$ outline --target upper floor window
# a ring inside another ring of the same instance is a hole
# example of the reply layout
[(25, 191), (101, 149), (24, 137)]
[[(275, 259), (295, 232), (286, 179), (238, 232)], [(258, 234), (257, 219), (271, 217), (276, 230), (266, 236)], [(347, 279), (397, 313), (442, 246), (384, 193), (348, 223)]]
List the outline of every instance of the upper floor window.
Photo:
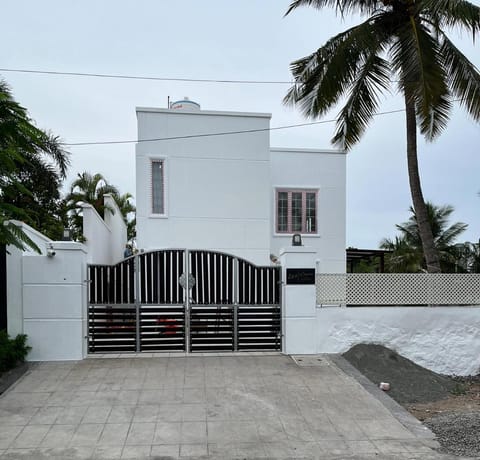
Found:
[(151, 160), (151, 174), (152, 200), (151, 204), (152, 208), (152, 214), (165, 214), (165, 183), (164, 168), (165, 164), (164, 160)]
[(278, 189), (276, 192), (276, 229), (277, 233), (317, 233), (317, 191), (307, 190), (298, 190)]

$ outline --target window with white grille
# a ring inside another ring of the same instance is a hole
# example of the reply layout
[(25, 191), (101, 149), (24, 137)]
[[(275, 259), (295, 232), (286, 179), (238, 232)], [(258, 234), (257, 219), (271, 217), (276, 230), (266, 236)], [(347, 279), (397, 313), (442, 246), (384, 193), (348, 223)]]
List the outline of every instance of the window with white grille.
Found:
[(151, 204), (151, 208), (152, 214), (162, 215), (165, 214), (165, 177), (164, 172), (165, 164), (164, 160), (151, 160), (151, 195), (152, 199)]
[(313, 190), (276, 189), (276, 233), (294, 233), (317, 234), (317, 191)]

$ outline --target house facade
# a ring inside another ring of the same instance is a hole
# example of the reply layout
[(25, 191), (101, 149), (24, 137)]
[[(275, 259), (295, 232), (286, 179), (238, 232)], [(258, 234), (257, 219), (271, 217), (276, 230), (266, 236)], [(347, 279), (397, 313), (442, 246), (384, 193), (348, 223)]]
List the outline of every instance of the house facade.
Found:
[(186, 99), (171, 105), (169, 109), (137, 107), (138, 141), (136, 153), (137, 247), (145, 251), (167, 248), (204, 249), (229, 253), (259, 265), (270, 265), (282, 248), (291, 246), (293, 233), (301, 233), (304, 246), (312, 248), (317, 253), (317, 270), (323, 272), (345, 272), (345, 214), (346, 152), (334, 150), (284, 149), (270, 147), (270, 114), (202, 110), (198, 104)]

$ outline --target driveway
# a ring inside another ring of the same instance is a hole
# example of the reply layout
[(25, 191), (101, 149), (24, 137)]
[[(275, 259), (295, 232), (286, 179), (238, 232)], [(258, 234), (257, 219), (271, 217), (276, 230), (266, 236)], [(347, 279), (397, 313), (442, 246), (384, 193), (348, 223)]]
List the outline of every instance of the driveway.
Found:
[(91, 358), (78, 362), (37, 363), (16, 385), (0, 397), (0, 459), (126, 459), (229, 458), (311, 459), (352, 458), (445, 459), (428, 446), (436, 446), (430, 434), (408, 416), (400, 422), (385, 405), (338, 365), (338, 357), (318, 356), (292, 358), (280, 355), (246, 353), (242, 355), (202, 355), (173, 357), (135, 357)]

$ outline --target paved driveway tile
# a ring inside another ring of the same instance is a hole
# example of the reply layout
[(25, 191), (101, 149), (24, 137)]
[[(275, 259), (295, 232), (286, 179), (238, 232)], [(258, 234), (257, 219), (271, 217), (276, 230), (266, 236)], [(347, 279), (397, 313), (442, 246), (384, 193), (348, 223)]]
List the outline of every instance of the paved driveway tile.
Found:
[(7, 408), (0, 408), (0, 432), (3, 425), (26, 425), (39, 410), (39, 408), (33, 407), (11, 407)]
[(14, 440), (22, 431), (24, 427), (20, 425), (21, 426), (15, 425), (5, 425), (0, 427), (0, 449), (7, 449), (12, 444)]
[(98, 441), (98, 445), (105, 446), (121, 446), (125, 444), (126, 440), (130, 427), (130, 423), (123, 423), (119, 424), (106, 424)]
[(181, 441), (181, 422), (157, 422), (153, 442), (153, 444), (179, 444)]
[(106, 422), (112, 409), (112, 406), (102, 406), (96, 405), (88, 407), (81, 422), (82, 423), (100, 423), (102, 424)]
[(67, 424), (75, 425), (79, 424), (82, 420), (88, 408), (87, 406), (69, 406), (67, 407), (60, 407), (60, 412), (55, 420), (55, 424)]
[(82, 424), (77, 426), (77, 428), (69, 444), (74, 447), (79, 446), (95, 446), (103, 430), (104, 426), (103, 424)]
[(97, 445), (93, 453), (93, 459), (98, 460), (107, 460), (120, 459), (123, 451), (123, 443), (122, 445), (112, 446), (108, 445), (108, 446)]
[(50, 429), (46, 435), (41, 442), (40, 446), (46, 448), (63, 448), (66, 446), (68, 446), (76, 430), (76, 425), (52, 425)]
[(133, 418), (133, 423), (146, 422), (156, 422), (159, 410), (159, 404), (143, 404), (135, 407)]
[(120, 405), (116, 406), (113, 406), (106, 423), (130, 423), (132, 420), (137, 406), (133, 405)]
[(126, 445), (152, 445), (155, 431), (155, 423), (136, 423), (132, 422), (128, 434), (126, 441)]

